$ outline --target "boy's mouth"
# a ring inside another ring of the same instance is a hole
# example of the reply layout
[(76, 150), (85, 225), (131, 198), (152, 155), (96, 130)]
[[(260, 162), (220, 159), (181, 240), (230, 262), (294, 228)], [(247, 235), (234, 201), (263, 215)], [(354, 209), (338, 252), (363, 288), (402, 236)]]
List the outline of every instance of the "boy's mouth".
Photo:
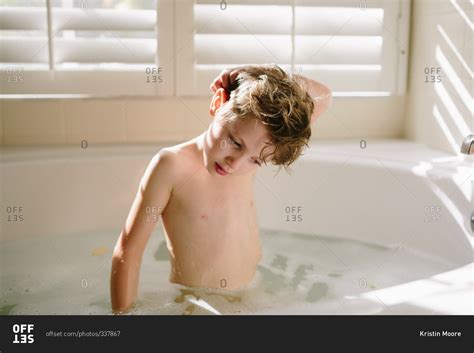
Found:
[(215, 163), (215, 169), (217, 173), (224, 176), (228, 174), (216, 161)]

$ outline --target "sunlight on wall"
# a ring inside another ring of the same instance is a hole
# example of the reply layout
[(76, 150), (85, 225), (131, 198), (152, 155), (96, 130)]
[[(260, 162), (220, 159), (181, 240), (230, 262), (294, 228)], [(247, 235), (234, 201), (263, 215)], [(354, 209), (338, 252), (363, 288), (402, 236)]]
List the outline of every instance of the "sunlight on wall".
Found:
[(451, 0), (427, 2), (419, 1), (414, 3), (412, 38), (414, 43), (411, 58), (411, 69), (409, 106), (407, 112), (407, 136), (417, 142), (423, 143), (430, 147), (438, 148), (460, 156), (460, 144), (467, 135), (472, 134), (474, 122), (473, 113), (474, 103), (472, 89), (473, 76), (472, 61), (472, 34), (473, 25), (469, 10), (471, 4), (467, 1)]
[[(447, 85), (440, 80), (434, 83), (434, 89), (446, 112), (447, 110), (448, 116), (442, 117), (437, 105), (433, 104), (433, 114), (438, 124), (451, 147), (454, 153), (460, 153), (459, 146), (459, 142), (473, 130), (468, 125), (467, 121), (472, 121), (472, 114), (473, 99), (461, 78), (464, 70), (455, 69), (454, 57), (460, 63), (462, 68), (467, 69), (468, 74), (472, 77), (472, 73), (469, 69), (459, 50), (454, 44), (442, 26), (439, 23), (436, 27), (439, 34), (444, 40), (451, 52), (446, 55), (440, 45), (441, 43), (437, 44), (435, 48), (435, 57), (438, 67), (442, 68), (442, 79), (448, 78), (450, 85)], [(451, 3), (466, 22), (469, 27), (473, 26), (467, 18), (465, 14), (456, 2), (452, 0)], [(452, 86), (455, 89), (448, 88)], [(466, 111), (471, 113), (471, 114), (465, 113)]]

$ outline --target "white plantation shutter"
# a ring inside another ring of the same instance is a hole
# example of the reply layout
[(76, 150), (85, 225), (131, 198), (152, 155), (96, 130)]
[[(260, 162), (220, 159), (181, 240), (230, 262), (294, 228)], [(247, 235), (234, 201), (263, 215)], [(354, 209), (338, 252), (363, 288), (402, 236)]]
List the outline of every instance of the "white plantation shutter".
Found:
[[(409, 0), (358, 1), (348, 0), (323, 1), (309, 0), (234, 0), (224, 1), (208, 0), (50, 0), (3, 0), (0, 7), (0, 44), (1, 94), (40, 94), (149, 95), (154, 94), (209, 95), (209, 85), (223, 68), (247, 64), (277, 63), (286, 69), (323, 82), (332, 89), (334, 95), (369, 95), (403, 94), (405, 89), (408, 44)], [(9, 83), (8, 69), (24, 70), (22, 83)], [(135, 4), (133, 8), (105, 8), (101, 5), (110, 3)], [(150, 83), (150, 76), (161, 76), (162, 83)], [(149, 72), (152, 68), (161, 69), (160, 73)]]
[[(119, 40), (113, 35), (102, 38), (88, 36), (84, 37), (76, 36), (74, 32), (64, 36), (54, 36), (53, 40), (54, 54), (53, 60), (55, 65), (64, 63), (89, 64), (94, 63), (98, 64), (119, 63), (154, 64), (156, 52), (156, 43), (154, 32), (157, 14), (153, 11), (129, 10), (97, 10), (85, 11), (79, 8), (70, 9), (52, 8), (52, 30), (56, 33), (71, 31), (86, 33), (88, 31), (100, 34), (105, 31), (141, 31), (146, 33), (149, 38), (123, 38)], [(38, 30), (44, 32), (40, 39), (29, 40), (18, 32), (17, 36), (7, 37), (2, 39), (3, 48), (1, 56), (2, 62), (39, 62), (48, 63), (47, 50), (40, 50), (37, 57), (34, 52), (48, 45), (46, 9), (34, 9), (9, 7), (2, 9), (0, 29), (20, 31), (29, 30)]]
[(208, 94), (210, 82), (223, 68), (247, 64), (275, 63), (286, 69), (323, 82), (333, 90), (334, 95), (361, 95), (371, 96), (395, 94), (403, 94), (405, 87), (408, 42), (408, 1), (399, 0), (372, 1), (359, 3), (352, 0), (322, 1), (309, 0), (305, 1), (248, 1), (242, 0), (221, 2), (202, 0), (193, 1), (180, 0), (178, 12), (183, 15), (178, 18), (177, 44), (179, 49), (177, 78), (178, 94), (185, 95)]
[[(114, 34), (99, 37), (91, 36), (55, 36), (54, 43), (54, 55), (55, 65), (75, 64), (79, 66), (83, 64), (96, 64), (105, 66), (110, 63), (121, 64), (125, 67), (130, 64), (154, 65), (155, 61), (157, 45), (155, 32), (156, 20), (156, 10), (92, 10), (85, 11), (79, 8), (71, 9), (53, 9), (53, 31), (73, 31), (77, 33), (95, 33), (99, 35), (105, 32), (110, 32)], [(131, 38), (123, 38), (116, 34), (124, 31), (135, 35)]]
[(30, 67), (43, 68), (48, 68), (48, 51), (42, 49), (47, 48), (48, 44), (47, 11), (44, 5), (40, 7), (0, 7), (0, 62), (3, 64), (10, 64), (12, 65), (21, 63)]
[[(4, 6), (0, 8), (0, 30), (2, 50), (0, 57), (1, 68), (18, 67), (24, 68), (24, 82), (20, 85), (5, 85), (2, 81), (2, 93), (77, 93), (101, 95), (115, 94), (126, 95), (143, 94), (147, 95), (156, 93), (171, 94), (173, 90), (173, 44), (172, 39), (174, 8), (171, 0), (160, 1), (158, 6), (156, 0), (140, 1), (136, 3), (144, 8), (100, 8), (107, 1), (99, 0), (76, 1), (68, 0), (57, 0), (50, 3), (50, 17), (46, 0), (43, 7), (22, 7)], [(30, 38), (31, 30), (41, 34)], [(120, 6), (128, 1), (113, 0)], [(152, 82), (158, 77), (160, 82)]]

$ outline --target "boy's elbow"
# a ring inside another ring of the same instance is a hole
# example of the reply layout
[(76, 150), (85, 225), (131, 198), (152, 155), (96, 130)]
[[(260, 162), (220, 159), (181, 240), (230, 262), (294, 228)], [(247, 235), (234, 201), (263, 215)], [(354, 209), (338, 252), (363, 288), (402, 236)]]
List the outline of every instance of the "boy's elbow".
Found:
[(311, 116), (311, 123), (313, 123), (317, 118), (323, 114), (328, 110), (332, 103), (332, 92), (328, 87), (323, 93), (316, 98), (314, 100), (314, 108), (313, 113)]
[(321, 89), (318, 93), (318, 95), (314, 98), (315, 102), (319, 103), (327, 108), (331, 104), (332, 100), (332, 91), (327, 86), (321, 85)]
[(141, 258), (141, 254), (139, 250), (135, 247), (133, 247), (130, 243), (122, 244), (122, 242), (117, 242), (112, 254), (112, 259), (115, 260), (123, 260), (122, 262), (126, 261), (129, 262), (133, 262), (138, 259)]
[(114, 268), (119, 271), (125, 267), (134, 266), (132, 267), (138, 266), (141, 262), (142, 254), (143, 252), (136, 246), (132, 242), (126, 241), (123, 233), (122, 233), (113, 250), (112, 257), (112, 263)]
[(119, 237), (114, 248), (114, 254), (122, 255), (125, 253), (130, 253), (138, 251), (139, 245), (138, 247), (138, 242), (136, 240), (137, 236), (135, 231), (127, 232), (124, 228), (121, 232)]
[(325, 98), (323, 100), (323, 106), (324, 112), (329, 109), (329, 108), (332, 104), (332, 92), (328, 87), (327, 92)]

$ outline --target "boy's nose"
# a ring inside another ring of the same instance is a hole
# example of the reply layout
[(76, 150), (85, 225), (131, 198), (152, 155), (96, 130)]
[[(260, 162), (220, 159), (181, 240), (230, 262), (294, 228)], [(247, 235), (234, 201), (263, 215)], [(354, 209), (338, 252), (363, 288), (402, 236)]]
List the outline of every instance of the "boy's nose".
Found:
[(241, 157), (243, 156), (229, 156), (225, 158), (226, 164), (226, 170), (230, 173), (232, 173), (238, 170), (239, 167), (243, 158)]

